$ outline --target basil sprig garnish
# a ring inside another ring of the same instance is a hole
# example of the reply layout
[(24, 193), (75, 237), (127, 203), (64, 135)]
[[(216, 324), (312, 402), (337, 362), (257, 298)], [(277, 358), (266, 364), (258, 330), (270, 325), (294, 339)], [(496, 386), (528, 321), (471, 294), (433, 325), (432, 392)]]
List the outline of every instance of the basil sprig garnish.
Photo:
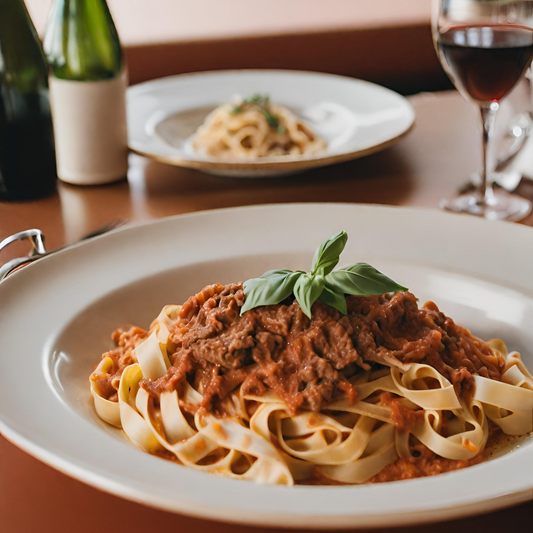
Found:
[(359, 263), (333, 271), (339, 261), (340, 255), (344, 249), (348, 239), (347, 233), (343, 231), (323, 242), (314, 254), (311, 271), (307, 273), (302, 271), (292, 271), (288, 269), (272, 270), (264, 273), (261, 277), (244, 281), (245, 302), (241, 309), (241, 314), (256, 307), (279, 304), (293, 294), (305, 315), (310, 319), (312, 306), (317, 300), (336, 309), (342, 313), (347, 314), (345, 295), (365, 296), (372, 295), (379, 295), (391, 292), (404, 291), (409, 289), (398, 284), (367, 263)]

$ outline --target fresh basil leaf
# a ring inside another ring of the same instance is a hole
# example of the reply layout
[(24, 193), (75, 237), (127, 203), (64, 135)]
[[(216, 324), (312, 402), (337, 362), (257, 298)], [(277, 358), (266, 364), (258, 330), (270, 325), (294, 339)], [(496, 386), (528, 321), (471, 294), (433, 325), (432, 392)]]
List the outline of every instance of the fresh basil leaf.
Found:
[(241, 308), (241, 315), (245, 312), (255, 307), (267, 305), (274, 305), (281, 302), (293, 293), (295, 283), (304, 272), (299, 271), (295, 272), (287, 269), (271, 270), (264, 273), (261, 277), (248, 280), (243, 285), (245, 297), (246, 296), (244, 304)]
[(380, 272), (370, 265), (365, 263), (357, 263), (357, 264), (333, 271), (326, 277), (326, 284), (328, 288), (334, 292), (358, 296), (379, 295), (390, 292), (405, 291), (409, 289), (398, 284)]
[(325, 285), (325, 280), (322, 275), (304, 274), (299, 277), (294, 286), (294, 295), (304, 314), (310, 319), (312, 314), (311, 310), (312, 306), (322, 293)]
[(340, 255), (344, 249), (348, 239), (348, 234), (344, 231), (341, 232), (323, 241), (315, 253), (313, 259), (311, 273), (317, 273), (320, 271), (323, 275), (329, 274), (338, 263)]
[(344, 294), (337, 293), (331, 290), (326, 286), (321, 294), (318, 299), (319, 301), (336, 309), (342, 313), (342, 314), (347, 315), (347, 307), (346, 300)]

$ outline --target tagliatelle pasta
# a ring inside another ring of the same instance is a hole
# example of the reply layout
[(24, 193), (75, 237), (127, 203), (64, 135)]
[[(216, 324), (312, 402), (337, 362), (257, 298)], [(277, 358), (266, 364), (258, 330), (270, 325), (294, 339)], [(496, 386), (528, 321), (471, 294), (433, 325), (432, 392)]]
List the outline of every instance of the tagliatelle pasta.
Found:
[(287, 108), (278, 104), (271, 103), (268, 99), (257, 97), (255, 101), (250, 101), (236, 105), (227, 104), (218, 107), (208, 115), (192, 139), (192, 147), (208, 156), (225, 159), (251, 159), (274, 156), (308, 156), (324, 151), (327, 147), (326, 141), (319, 136), (306, 124)]
[[(177, 340), (189, 334), (192, 317), (198, 317), (205, 308), (202, 328), (194, 343), (213, 341), (210, 350), (228, 354), (252, 348), (244, 334), (239, 337), (224, 337), (225, 326), (220, 321), (209, 334), (209, 309), (216, 305), (217, 290), (214, 285), (190, 300), (184, 307), (166, 306), (144, 335), (137, 335), (132, 343), (124, 336), (121, 357), (129, 356), (129, 364), (122, 365), (116, 401), (107, 397), (102, 380), (111, 381), (117, 370), (117, 353), (107, 353), (91, 376), (91, 390), (98, 416), (110, 424), (122, 428), (129, 439), (142, 450), (169, 458), (187, 467), (202, 471), (261, 483), (291, 485), (296, 483), (321, 482), (360, 484), (373, 480), (406, 461), (413, 461), (413, 440), (443, 461), (449, 461), (449, 469), (473, 464), (486, 447), (492, 424), (511, 436), (533, 432), (533, 379), (516, 351), (509, 353), (501, 340), (490, 341), (485, 348), (475, 336), (468, 340), (503, 365), (500, 380), (473, 373), (472, 386), (461, 394), (450, 380), (430, 364), (404, 361), (401, 366), (377, 364), (354, 372), (347, 380), (354, 393), (353, 400), (346, 394), (334, 395), (317, 410), (304, 406), (294, 409), (273, 390), (251, 390), (236, 364), (224, 376), (236, 386), (223, 388), (220, 381), (197, 381), (185, 353), (193, 346), (190, 340), (177, 347)], [(248, 331), (255, 318), (250, 314), (249, 322), (230, 314), (232, 321)], [(219, 387), (218, 400), (205, 405), (212, 382)], [(258, 371), (258, 363), (250, 360), (248, 370)], [(381, 305), (391, 306), (392, 299), (383, 298)], [(345, 319), (329, 314), (342, 324)], [(180, 371), (190, 377), (178, 379)], [(428, 314), (437, 313), (430, 304)], [(312, 350), (321, 350), (319, 341)], [(278, 305), (276, 312), (287, 312)], [(308, 329), (312, 330), (314, 322), (310, 321)], [(322, 311), (321, 304), (313, 313)], [(190, 366), (180, 370), (179, 364)]]

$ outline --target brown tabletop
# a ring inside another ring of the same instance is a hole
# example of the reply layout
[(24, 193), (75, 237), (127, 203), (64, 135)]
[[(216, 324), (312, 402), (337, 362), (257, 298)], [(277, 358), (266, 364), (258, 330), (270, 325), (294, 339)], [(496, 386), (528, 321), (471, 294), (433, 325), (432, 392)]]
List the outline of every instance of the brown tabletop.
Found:
[[(113, 185), (85, 188), (59, 184), (57, 195), (39, 201), (23, 203), (0, 203), (0, 240), (17, 231), (37, 227), (45, 233), (47, 246), (51, 249), (76, 239), (113, 219), (125, 218), (131, 221), (145, 220), (199, 210), (253, 204), (285, 202), (362, 202), (437, 208), (439, 199), (455, 191), (478, 166), (480, 154), (476, 111), (455, 93), (418, 95), (411, 99), (417, 111), (417, 122), (412, 132), (395, 146), (379, 154), (341, 165), (315, 170), (291, 178), (251, 180), (217, 178), (195, 171), (168, 166), (132, 155), (128, 180)], [(215, 523), (161, 512), (103, 493), (54, 470), (31, 457), (0, 437), (0, 531), (8, 533), (40, 532), (47, 533), (111, 531), (120, 532), (172, 531), (234, 533), (260, 533), (264, 529)], [(397, 530), (402, 531), (441, 533), (454, 530), (469, 532), (529, 531), (533, 520), (533, 501), (517, 507), (474, 518)], [(27, 252), (24, 246), (15, 245), (0, 253), (0, 263)], [(533, 223), (532, 216), (525, 223)]]

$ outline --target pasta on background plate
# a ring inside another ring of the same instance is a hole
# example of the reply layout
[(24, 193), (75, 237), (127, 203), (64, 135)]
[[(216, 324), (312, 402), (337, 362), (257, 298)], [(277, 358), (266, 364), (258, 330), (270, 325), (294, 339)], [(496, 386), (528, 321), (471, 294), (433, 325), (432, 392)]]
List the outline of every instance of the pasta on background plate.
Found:
[(249, 160), (257, 158), (276, 156), (310, 156), (324, 151), (327, 147), (326, 141), (313, 132), (311, 128), (285, 107), (271, 102), (268, 96), (256, 95), (235, 105), (227, 104), (218, 107), (208, 115), (193, 137), (192, 146), (198, 151), (212, 157), (224, 159), (242, 159)]
[(520, 436), (533, 432), (533, 378), (517, 352), (509, 352), (502, 340), (483, 341), (442, 313), (432, 301), (419, 308), (415, 296), (364, 262), (333, 271), (347, 238), (344, 232), (324, 242), (316, 252), (311, 272), (275, 270), (243, 283), (209, 285), (182, 305), (166, 305), (147, 331), (136, 327), (113, 332), (116, 348), (106, 353), (89, 379), (96, 410), (101, 419), (123, 430), (130, 440), (141, 449), (201, 471), (268, 484), (354, 484), (399, 480), (438, 474), (474, 465), (487, 459), (484, 449), (501, 434)]

